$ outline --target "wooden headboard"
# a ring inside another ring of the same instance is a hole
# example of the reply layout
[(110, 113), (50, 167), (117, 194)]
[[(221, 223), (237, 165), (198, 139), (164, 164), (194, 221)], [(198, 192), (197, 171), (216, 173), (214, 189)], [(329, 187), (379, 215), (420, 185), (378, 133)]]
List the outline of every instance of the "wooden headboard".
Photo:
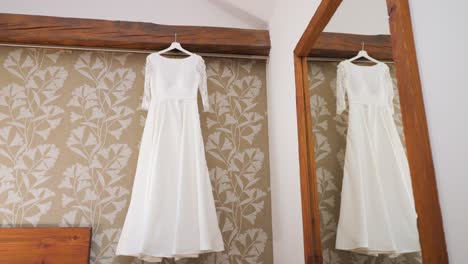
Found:
[(89, 256), (91, 236), (91, 227), (71, 227), (69, 228), (0, 228), (0, 263), (17, 264), (85, 264), (89, 263)]

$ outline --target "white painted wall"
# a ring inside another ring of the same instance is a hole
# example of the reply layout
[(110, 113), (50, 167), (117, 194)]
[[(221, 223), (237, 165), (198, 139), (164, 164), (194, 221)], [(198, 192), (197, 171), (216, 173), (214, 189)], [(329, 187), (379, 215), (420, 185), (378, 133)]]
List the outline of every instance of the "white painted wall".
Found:
[(326, 32), (336, 32), (354, 34), (374, 35), (379, 34), (390, 34), (389, 29), (387, 9), (385, 0), (345, 0), (340, 5), (338, 9), (324, 30)]
[(438, 183), (439, 197), (441, 204), (450, 263), (455, 264), (461, 264), (468, 263), (468, 198), (467, 194), (468, 184), (468, 110), (467, 106), (468, 94), (468, 82), (466, 77), (468, 73), (468, 18), (465, 13), (468, 8), (468, 2), (456, 0), (443, 1), (435, 0), (420, 1), (416, 0), (410, 0), (414, 33), (427, 115), (432, 149)]
[(318, 1), (302, 0), (277, 1), (270, 22), (270, 34), (272, 46), (269, 63), (267, 67), (269, 132), (271, 192), (272, 198), (274, 263), (282, 264), (286, 263), (297, 264), (304, 264), (304, 253), (302, 225), (302, 214), (299, 169), (296, 108), (294, 67), (293, 60), (293, 51), (318, 5)]
[[(263, 18), (259, 18), (241, 9), (234, 6), (232, 0), (82, 0), (78, 1), (56, 0), (2, 0), (0, 6), (0, 12), (7, 13), (42, 15), (68, 17), (89, 18), (115, 20), (149, 22), (164, 24), (177, 25), (214, 26), (226, 27), (249, 28), (266, 28), (267, 26), (265, 19), (269, 17), (268, 4), (262, 12)], [(257, 5), (251, 4), (247, 7), (259, 13), (260, 8), (258, 1), (252, 1), (257, 3)]]

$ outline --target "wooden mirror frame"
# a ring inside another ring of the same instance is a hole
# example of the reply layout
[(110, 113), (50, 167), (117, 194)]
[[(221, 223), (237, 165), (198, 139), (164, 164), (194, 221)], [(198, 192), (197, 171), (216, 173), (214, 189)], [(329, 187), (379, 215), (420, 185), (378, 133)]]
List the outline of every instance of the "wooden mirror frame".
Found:
[[(441, 213), (438, 196), (436, 182), (422, 92), (412, 29), (408, 0), (386, 0), (391, 34), (391, 51), (396, 70), (406, 145), (415, 202), (418, 218), (418, 226), (423, 264), (447, 264), (448, 260)], [(323, 262), (320, 232), (320, 219), (318, 203), (318, 194), (314, 152), (314, 138), (312, 132), (312, 121), (310, 107), (307, 57), (315, 53), (322, 54), (326, 53), (327, 47), (322, 43), (322, 51), (315, 50), (323, 36), (331, 33), (321, 33), (343, 0), (322, 0), (319, 6), (294, 50), (294, 55), (298, 133), (300, 166), (300, 174), (305, 258), (306, 264), (319, 264)], [(353, 55), (361, 48), (359, 44)], [(353, 46), (344, 48), (352, 49)]]

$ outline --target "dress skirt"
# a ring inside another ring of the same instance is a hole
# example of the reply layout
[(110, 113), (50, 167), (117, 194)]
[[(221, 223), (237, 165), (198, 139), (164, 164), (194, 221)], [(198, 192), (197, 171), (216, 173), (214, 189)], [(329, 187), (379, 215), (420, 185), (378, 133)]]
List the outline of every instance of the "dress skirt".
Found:
[(149, 111), (142, 138), (137, 168), (130, 205), (117, 249), (117, 254), (135, 256), (147, 261), (161, 261), (162, 257), (173, 258), (197, 257), (199, 253), (218, 251), (223, 251), (223, 241), (219, 230), (208, 170), (206, 164), (197, 103), (196, 98), (187, 99), (170, 99), (155, 103), (149, 106)]
[(390, 110), (387, 106), (355, 103), (349, 103), (349, 123), (346, 147), (343, 184), (341, 198), (340, 217), (338, 225), (336, 245), (337, 249), (348, 250), (371, 255), (385, 254), (390, 256), (408, 252), (420, 251), (419, 239), (411, 184), (407, 159)]

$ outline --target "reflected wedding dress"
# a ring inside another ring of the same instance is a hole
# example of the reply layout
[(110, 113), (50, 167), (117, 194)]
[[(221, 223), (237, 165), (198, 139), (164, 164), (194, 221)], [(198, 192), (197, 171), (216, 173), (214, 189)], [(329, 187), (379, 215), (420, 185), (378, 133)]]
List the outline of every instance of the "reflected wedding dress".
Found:
[(349, 106), (349, 116), (340, 215), (337, 231), (336, 248), (372, 255), (382, 255), (396, 256), (403, 253), (420, 251), (417, 223), (417, 216), (415, 210), (407, 158), (393, 119), (393, 86), (388, 66), (382, 62), (371, 66), (359, 66), (347, 60), (338, 64), (336, 93), (337, 97), (337, 114), (341, 114), (346, 107), (345, 94), (347, 94)]
[(206, 163), (197, 102), (197, 90), (200, 90), (204, 111), (208, 110), (209, 104), (204, 60), (196, 54), (180, 59), (167, 58), (155, 53), (148, 56), (146, 62), (144, 93), (142, 106), (148, 113), (142, 139), (130, 205), (116, 251), (117, 255), (135, 256), (149, 262), (160, 262), (164, 258), (176, 258), (197, 257), (199, 253), (223, 251), (224, 246), (219, 228), (208, 170)]

